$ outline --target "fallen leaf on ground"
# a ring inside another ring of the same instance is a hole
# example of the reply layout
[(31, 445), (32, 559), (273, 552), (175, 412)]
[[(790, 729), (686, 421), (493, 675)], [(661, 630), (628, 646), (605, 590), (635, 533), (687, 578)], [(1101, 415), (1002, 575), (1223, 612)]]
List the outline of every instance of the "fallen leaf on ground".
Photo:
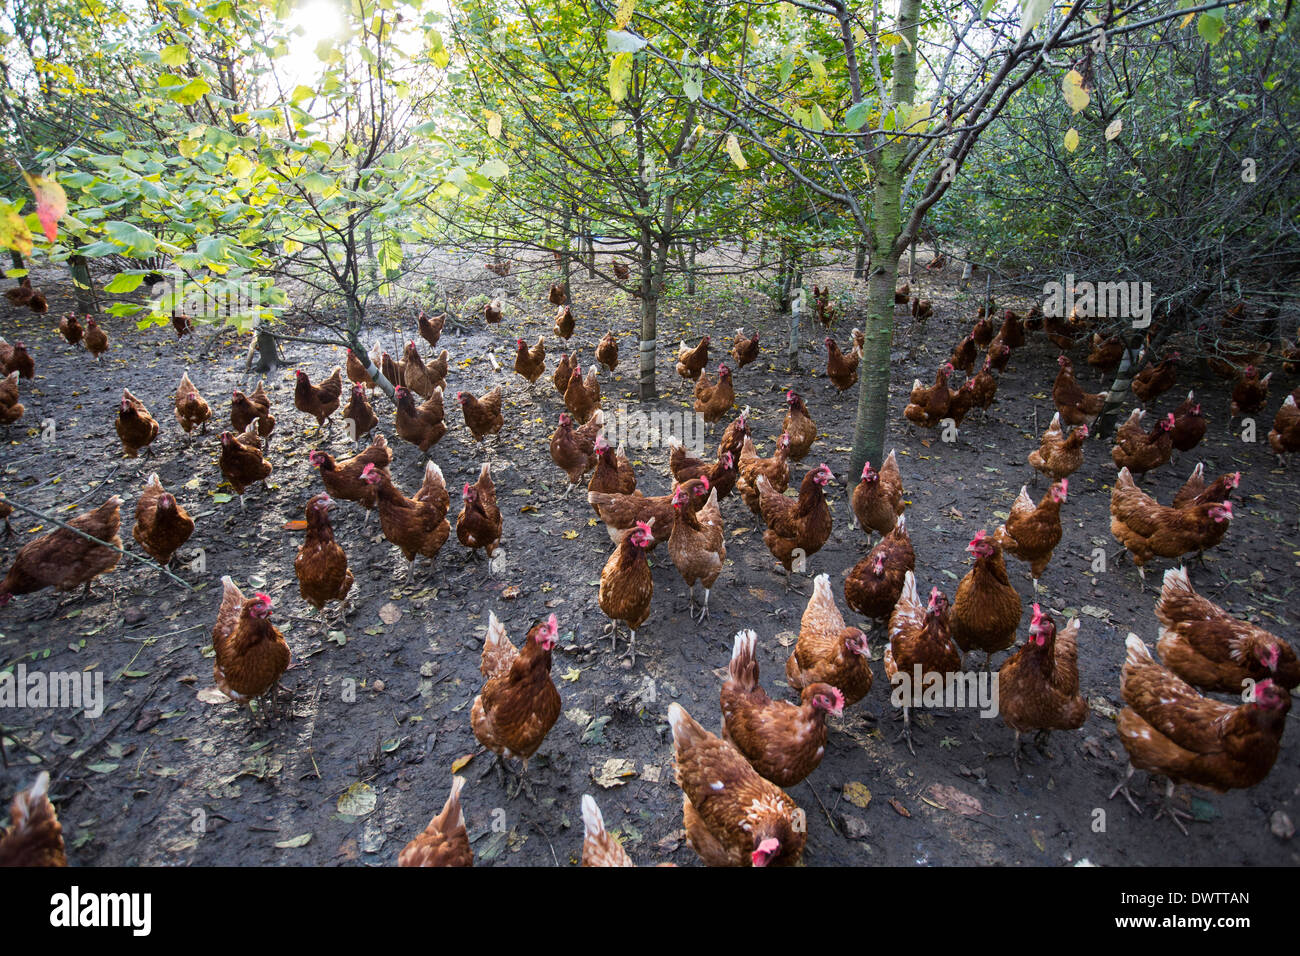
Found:
[(602, 766), (598, 772), (592, 767), (592, 778), (596, 784), (605, 789), (609, 789), (626, 784), (629, 779), (636, 776), (635, 764), (631, 760), (618, 758), (610, 758)]
[(948, 809), (963, 815), (978, 815), (984, 811), (979, 800), (951, 786), (942, 784), (934, 784), (927, 790), (927, 794), (943, 809)]
[(355, 782), (339, 797), (337, 808), (339, 812), (348, 816), (358, 817), (367, 815), (375, 809), (377, 802), (377, 796), (374, 790), (369, 784), (362, 782)]
[(842, 791), (844, 799), (855, 806), (864, 809), (868, 807), (872, 798), (871, 792), (863, 783), (856, 781), (852, 781), (843, 786)]

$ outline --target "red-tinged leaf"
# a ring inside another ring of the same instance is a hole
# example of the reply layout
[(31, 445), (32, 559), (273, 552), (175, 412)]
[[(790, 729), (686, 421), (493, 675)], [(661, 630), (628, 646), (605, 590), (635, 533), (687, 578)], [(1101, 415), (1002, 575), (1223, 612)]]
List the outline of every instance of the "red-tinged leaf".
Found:
[(283, 527), (284, 530), (294, 531), (305, 530), (307, 527), (307, 521), (300, 519), (294, 519), (286, 522)]
[(36, 197), (37, 215), (48, 241), (55, 242), (58, 232), (58, 221), (67, 213), (67, 200), (64, 191), (53, 178), (29, 175), (24, 169), (23, 176)]
[(890, 798), (888, 802), (893, 809), (900, 815), (906, 818), (911, 818), (911, 813), (895, 798)]

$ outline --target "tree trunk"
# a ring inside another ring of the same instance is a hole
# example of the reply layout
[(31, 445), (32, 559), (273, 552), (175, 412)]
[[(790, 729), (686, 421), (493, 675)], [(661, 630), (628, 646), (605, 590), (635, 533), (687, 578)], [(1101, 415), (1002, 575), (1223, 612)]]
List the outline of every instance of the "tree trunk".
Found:
[(87, 314), (96, 314), (99, 310), (99, 305), (87, 259), (80, 255), (72, 255), (69, 261), (69, 266), (74, 288), (74, 292), (78, 311)]
[(866, 278), (866, 270), (867, 246), (865, 242), (858, 242), (856, 248), (856, 254), (853, 278), (856, 280), (861, 280)]
[(801, 341), (800, 322), (800, 314), (802, 310), (803, 298), (799, 289), (795, 288), (791, 293), (789, 299), (790, 303), (789, 334), (787, 352), (789, 371), (794, 372), (799, 370), (799, 353)]
[(570, 293), (570, 239), (573, 210), (566, 210), (564, 215), (562, 240), (563, 250), (561, 254), (561, 284), (564, 290), (566, 301), (572, 304), (572, 297)]
[[(901, 233), (901, 187), (906, 171), (903, 166), (908, 144), (886, 141), (878, 155), (872, 199), (872, 270), (869, 278), (865, 344), (859, 366), (860, 379), (858, 404), (848, 484), (850, 488), (866, 461), (882, 461), (889, 413), (890, 362), (894, 320), (894, 296), (901, 250), (894, 250)], [(895, 51), (892, 98), (893, 103), (911, 103), (915, 97), (917, 35), (921, 0), (900, 0), (897, 17), (897, 32), (904, 41)]]
[[(266, 329), (258, 327), (249, 352), (247, 366), (262, 374), (268, 374), (279, 365), (279, 357), (274, 336)], [(253, 354), (257, 354), (257, 362), (253, 363)]]
[(641, 241), (641, 330), (639, 348), (639, 367), (638, 394), (641, 401), (653, 400), (657, 397), (656, 382), (656, 347), (658, 298), (654, 290), (655, 271), (653, 255), (654, 251), (648, 228), (643, 227)]
[(689, 244), (688, 255), (687, 278), (687, 294), (692, 296), (696, 294), (696, 263), (697, 243), (695, 239), (692, 239)]

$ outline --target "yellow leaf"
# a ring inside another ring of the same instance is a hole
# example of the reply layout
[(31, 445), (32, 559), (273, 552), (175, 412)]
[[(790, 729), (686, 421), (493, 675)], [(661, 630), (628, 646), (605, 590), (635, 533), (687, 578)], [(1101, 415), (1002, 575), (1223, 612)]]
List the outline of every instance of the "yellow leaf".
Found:
[(731, 159), (738, 169), (743, 170), (748, 169), (748, 164), (741, 150), (738, 139), (734, 133), (728, 133), (726, 141), (726, 149)]
[(1071, 69), (1064, 77), (1062, 81), (1062, 91), (1066, 101), (1073, 113), (1077, 113), (1084, 109), (1090, 101), (1090, 95), (1082, 88), (1083, 76), (1076, 70)]
[(1105, 139), (1108, 141), (1114, 140), (1120, 133), (1122, 129), (1122, 119), (1116, 118), (1108, 125), (1105, 131)]
[(619, 30), (623, 30), (630, 21), (634, 11), (635, 5), (635, 0), (620, 0), (615, 15), (616, 26)]
[(562, 537), (568, 540), (572, 540), (578, 538), (578, 532), (575, 530), (567, 530), (562, 533)]
[(502, 117), (496, 112), (489, 110), (484, 110), (483, 113), (487, 120), (487, 127), (489, 135), (494, 139), (499, 139), (501, 134), (502, 126)]
[(622, 102), (626, 97), (632, 70), (632, 53), (625, 52), (616, 54), (612, 57), (608, 73), (607, 81), (611, 99), (616, 103)]
[(1179, 29), (1183, 29), (1187, 27), (1195, 17), (1196, 14), (1194, 12), (1186, 15), (1179, 23)]
[(0, 239), (0, 243), (24, 256), (31, 256), (34, 247), (32, 234), (23, 216), (19, 214), (16, 208), (7, 204), (0, 204)]
[(1074, 128), (1070, 128), (1065, 135), (1064, 140), (1065, 149), (1072, 153), (1077, 149), (1080, 138), (1078, 132)]
[(859, 808), (866, 809), (872, 798), (871, 792), (862, 782), (852, 781), (843, 786), (842, 793), (845, 800)]
[(451, 769), (453, 774), (457, 773), (472, 761), (474, 754), (467, 754), (456, 759), (453, 763)]

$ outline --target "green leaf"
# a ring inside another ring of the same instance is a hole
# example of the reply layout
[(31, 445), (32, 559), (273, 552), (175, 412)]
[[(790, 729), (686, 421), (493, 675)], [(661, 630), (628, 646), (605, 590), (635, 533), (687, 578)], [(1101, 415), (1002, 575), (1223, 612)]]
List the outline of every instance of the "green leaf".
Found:
[(186, 63), (189, 59), (189, 50), (182, 44), (174, 44), (164, 48), (160, 54), (160, 60), (165, 66), (172, 67), (178, 67)]
[(1197, 31), (1200, 37), (1212, 46), (1217, 45), (1226, 31), (1226, 24), (1221, 13), (1217, 11), (1207, 11), (1200, 14), (1197, 20)]
[(231, 155), (228, 160), (226, 166), (226, 172), (236, 179), (246, 179), (253, 170), (253, 164), (243, 155), (237, 153)]
[(196, 77), (178, 89), (173, 89), (165, 92), (169, 98), (181, 105), (191, 105), (195, 103), (205, 95), (211, 91), (210, 85), (200, 77)]
[(686, 69), (683, 74), (683, 93), (691, 101), (698, 101), (702, 95), (703, 81), (702, 72), (697, 69)]
[(140, 286), (145, 278), (143, 274), (134, 274), (119, 273), (104, 287), (104, 291), (110, 294), (124, 294), (132, 292)]
[(127, 222), (117, 221), (109, 221), (104, 223), (104, 230), (109, 237), (127, 249), (121, 250), (125, 255), (144, 257), (150, 256), (156, 251), (157, 241), (153, 236), (136, 226)]
[(863, 127), (867, 121), (873, 105), (871, 100), (863, 100), (853, 105), (846, 113), (845, 122), (846, 128), (850, 131), (855, 131)]
[(1052, 5), (1052, 0), (1021, 0), (1021, 26), (1020, 39), (1027, 37), (1043, 18)]

